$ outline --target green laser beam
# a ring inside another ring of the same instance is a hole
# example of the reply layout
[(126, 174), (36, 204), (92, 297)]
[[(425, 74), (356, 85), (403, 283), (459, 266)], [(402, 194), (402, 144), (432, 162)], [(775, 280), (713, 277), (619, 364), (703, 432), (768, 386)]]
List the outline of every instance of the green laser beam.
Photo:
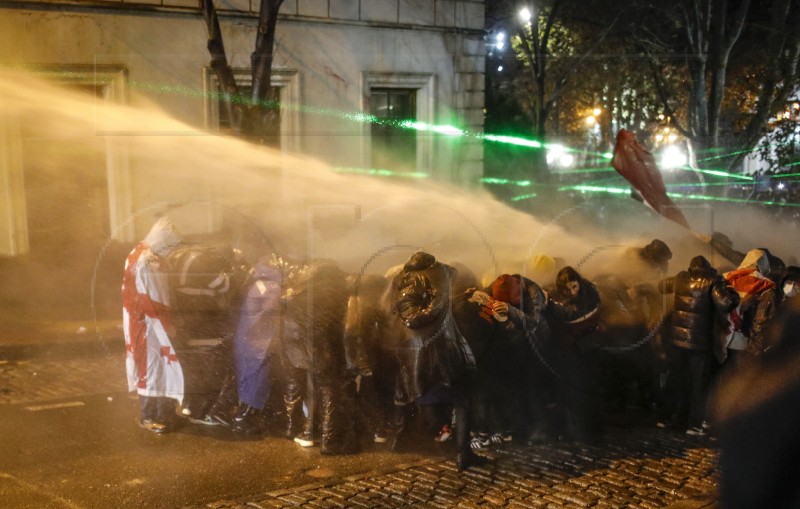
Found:
[(671, 169), (699, 173), (721, 177), (734, 178), (751, 181), (755, 179), (751, 176), (738, 174), (734, 174), (719, 170), (696, 168), (686, 165), (682, 166), (678, 166)]
[(524, 146), (532, 148), (542, 148), (542, 145), (539, 141), (516, 137), (511, 136), (488, 134), (479, 135), (483, 139), (489, 141), (520, 146)]
[(558, 169), (554, 170), (554, 173), (560, 175), (565, 174), (588, 173), (599, 173), (616, 172), (616, 170), (612, 167), (603, 166), (605, 167), (595, 167), (597, 168), (590, 167), (580, 168), (562, 169)]
[(533, 182), (529, 180), (515, 180), (500, 178), (485, 177), (480, 179), (480, 181), (487, 184), (504, 185), (529, 186), (533, 184)]
[(529, 194), (519, 195), (514, 197), (509, 200), (511, 201), (520, 201), (526, 199), (537, 197), (537, 193), (527, 193)]
[[(473, 133), (452, 125), (440, 125), (412, 120), (381, 119), (373, 115), (360, 112), (356, 113), (297, 105), (292, 103), (269, 100), (253, 101), (252, 97), (241, 95), (230, 95), (216, 91), (206, 92), (182, 85), (153, 84), (128, 79), (128, 83), (130, 87), (153, 92), (208, 98), (216, 100), (230, 100), (237, 104), (259, 105), (272, 108), (280, 108), (310, 113), (330, 115), (356, 122), (392, 126), (418, 132), (428, 132), (453, 137), (471, 137), (481, 140), (538, 149), (551, 149), (557, 147), (568, 152), (591, 154), (607, 160), (611, 160), (614, 154), (607, 152), (588, 152), (584, 150), (522, 137), (481, 133)], [(753, 177), (729, 173), (721, 170), (681, 167), (681, 170), (699, 172), (709, 175), (747, 180), (753, 180)], [(47, 72), (51, 75), (58, 75), (68, 78), (91, 78), (91, 74), (64, 70)], [(700, 159), (701, 162), (752, 152), (756, 149), (735, 151)], [(611, 171), (607, 169), (579, 169), (574, 172)], [(718, 151), (722, 148), (714, 148), (707, 151)], [(800, 164), (799, 162), (790, 165)]]
[[(751, 204), (770, 205), (792, 207), (800, 207), (800, 203), (782, 202), (770, 201), (772, 200), (762, 201), (752, 200), (741, 198), (729, 198), (704, 195), (679, 193), (670, 192), (666, 194), (673, 198), (689, 200), (712, 201)], [(575, 186), (567, 186), (558, 190), (575, 190), (585, 192), (603, 192), (611, 194), (629, 194), (632, 190), (622, 188), (595, 186), (577, 185)]]
[(395, 177), (421, 179), (429, 178), (429, 174), (418, 172), (401, 172), (388, 169), (370, 168), (348, 167), (334, 167), (333, 171), (340, 173), (347, 173), (368, 175), (372, 176)]

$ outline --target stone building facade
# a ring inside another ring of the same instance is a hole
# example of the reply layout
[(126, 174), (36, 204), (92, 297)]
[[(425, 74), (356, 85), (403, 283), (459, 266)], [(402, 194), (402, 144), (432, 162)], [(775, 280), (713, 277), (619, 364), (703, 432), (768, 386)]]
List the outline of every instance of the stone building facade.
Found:
[[(213, 235), (224, 226), (224, 211), (213, 205), (213, 185), (173, 180), (154, 174), (147, 161), (171, 157), (169, 142), (224, 130), (224, 118), (207, 47), (208, 34), (198, 0), (0, 0), (0, 88), (5, 73), (21, 71), (89, 94), (101, 104), (156, 107), (184, 127), (151, 132), (95, 132), (90, 152), (77, 157), (68, 137), (53, 138), (0, 113), (0, 305), (12, 321), (62, 305), (70, 317), (75, 309), (69, 303), (91, 304), (93, 315), (104, 298), (111, 316), (118, 314), (119, 273), (127, 250), (147, 233), (159, 203), (194, 200), (192, 233)], [(379, 162), (375, 144), (381, 132), (370, 119), (387, 104), (402, 108), (412, 128), (402, 140), (408, 165), (391, 170), (424, 187), (426, 181), (476, 187), (483, 173), (484, 39), (484, 0), (285, 0), (278, 16), (272, 84), (279, 89), (281, 108), (280, 150), (286, 154), (298, 154), (343, 172), (372, 173), (396, 159), (391, 154)], [(250, 86), (250, 58), (256, 40), (259, 0), (215, 0), (228, 59), (241, 86)], [(163, 152), (134, 156), (123, 148), (125, 140), (155, 135), (164, 137)], [(0, 94), (0, 109), (12, 107), (6, 94)]]
[[(469, 135), (456, 136), (420, 130), (411, 144), (413, 167), (403, 169), (433, 180), (471, 187), (482, 176), (483, 154), (480, 138), (472, 135), (482, 133), (484, 78), (484, 0), (286, 0), (281, 7), (277, 28), (272, 85), (280, 88), (281, 108), (281, 150), (310, 156), (340, 169), (375, 169), (373, 138), (375, 132), (369, 122), (353, 122), (354, 114), (371, 114), (377, 92), (391, 99), (399, 93), (416, 125), (450, 125)], [(215, 131), (220, 128), (219, 101), (215, 97), (216, 78), (209, 67), (206, 27), (197, 0), (39, 0), (35, 1), (0, 1), (0, 67), (26, 69), (90, 88), (104, 101), (126, 103), (132, 95), (144, 96), (177, 119), (199, 129)], [(30, 252), (36, 227), (31, 227), (34, 177), (26, 174), (24, 150), (14, 150), (13, 126), (1, 126), (0, 193), (8, 205), (0, 210), (0, 255), (13, 256)], [(127, 243), (141, 237), (147, 225), (129, 219), (149, 204), (136, 168), (128, 168), (123, 154), (108, 153), (98, 185), (107, 187), (107, 204), (95, 208), (103, 217), (93, 218), (110, 237)], [(249, 84), (249, 60), (254, 47), (259, 0), (216, 0), (229, 62), (244, 87)]]

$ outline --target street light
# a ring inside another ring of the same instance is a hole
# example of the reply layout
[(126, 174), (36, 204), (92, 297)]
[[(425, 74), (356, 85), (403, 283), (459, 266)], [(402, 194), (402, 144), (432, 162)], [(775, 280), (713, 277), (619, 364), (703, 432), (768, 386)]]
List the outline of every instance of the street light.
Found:
[(531, 10), (527, 7), (523, 7), (519, 10), (518, 15), (523, 24), (529, 24), (531, 20), (532, 16), (532, 14)]
[(556, 164), (563, 168), (569, 168), (574, 164), (575, 160), (574, 156), (566, 150), (565, 146), (558, 144), (549, 144), (547, 148), (546, 158), (548, 165)]
[(506, 34), (503, 32), (498, 32), (495, 37), (495, 44), (497, 49), (499, 50), (503, 50), (505, 46), (505, 42)]
[(662, 169), (674, 169), (686, 165), (687, 161), (687, 156), (680, 148), (675, 145), (669, 145), (662, 151), (661, 162)]

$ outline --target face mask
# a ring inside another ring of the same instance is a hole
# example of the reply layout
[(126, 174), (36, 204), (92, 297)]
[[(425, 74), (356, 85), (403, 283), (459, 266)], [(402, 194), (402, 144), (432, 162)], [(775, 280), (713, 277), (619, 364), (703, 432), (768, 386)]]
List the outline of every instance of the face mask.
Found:
[(793, 282), (785, 282), (783, 288), (783, 292), (786, 297), (793, 297), (798, 294), (798, 286)]

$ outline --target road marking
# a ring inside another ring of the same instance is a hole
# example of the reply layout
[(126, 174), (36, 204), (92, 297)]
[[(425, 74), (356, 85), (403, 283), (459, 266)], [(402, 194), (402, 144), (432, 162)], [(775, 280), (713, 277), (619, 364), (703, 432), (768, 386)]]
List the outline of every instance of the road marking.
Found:
[(23, 407), (29, 411), (39, 411), (55, 409), (64, 408), (84, 406), (86, 404), (81, 401), (75, 401), (71, 402), (59, 403), (44, 405), (38, 405)]
[(38, 485), (25, 481), (5, 472), (0, 472), (0, 479), (7, 479), (26, 489), (38, 494), (48, 497), (52, 500), (70, 509), (85, 509), (81, 506), (73, 503), (47, 490), (43, 489)]

